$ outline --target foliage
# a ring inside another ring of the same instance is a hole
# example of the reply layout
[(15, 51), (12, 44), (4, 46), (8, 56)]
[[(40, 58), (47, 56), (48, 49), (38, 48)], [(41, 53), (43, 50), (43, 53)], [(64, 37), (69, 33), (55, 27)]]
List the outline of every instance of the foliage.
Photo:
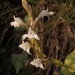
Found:
[(11, 61), (14, 67), (15, 67), (16, 73), (20, 72), (18, 71), (24, 68), (27, 60), (28, 58), (28, 54), (25, 52), (23, 50), (21, 54), (12, 54), (11, 59)]
[(64, 64), (68, 66), (70, 67), (68, 68), (69, 67), (64, 67), (62, 66), (59, 70), (59, 75), (75, 75), (75, 49), (68, 55), (67, 56), (65, 59), (65, 60)]
[(2, 48), (0, 48), (0, 54), (4, 53), (5, 51), (6, 53), (6, 50)]

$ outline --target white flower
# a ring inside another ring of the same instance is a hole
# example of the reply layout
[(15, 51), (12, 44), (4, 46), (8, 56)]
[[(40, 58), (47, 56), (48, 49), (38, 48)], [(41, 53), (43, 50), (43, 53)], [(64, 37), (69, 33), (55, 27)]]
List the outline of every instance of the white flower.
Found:
[(36, 21), (40, 18), (41, 18), (45, 16), (49, 16), (55, 14), (51, 11), (48, 12), (47, 10), (44, 10), (42, 11), (41, 12), (39, 15), (35, 20)]
[(30, 50), (31, 44), (29, 42), (25, 42), (23, 41), (21, 42), (23, 43), (18, 46), (29, 54), (32, 55), (30, 52)]
[(27, 37), (30, 39), (36, 38), (34, 39), (40, 40), (37, 34), (30, 28), (29, 29), (28, 34), (24, 34), (22, 37), (22, 41), (23, 40)]
[(14, 20), (14, 21), (10, 23), (10, 25), (15, 27), (16, 28), (21, 26), (19, 25), (24, 25), (24, 22), (18, 17), (13, 16)]
[(38, 58), (36, 59), (35, 59), (29, 63), (32, 65), (33, 65), (38, 68), (39, 66), (41, 69), (45, 69), (42, 63), (42, 59)]

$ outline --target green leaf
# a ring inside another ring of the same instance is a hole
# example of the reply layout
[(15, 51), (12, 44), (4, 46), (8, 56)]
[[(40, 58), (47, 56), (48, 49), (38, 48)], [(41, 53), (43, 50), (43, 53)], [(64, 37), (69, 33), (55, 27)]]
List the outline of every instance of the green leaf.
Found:
[(18, 71), (24, 68), (25, 66), (26, 60), (27, 62), (28, 54), (24, 51), (23, 50), (21, 54), (13, 54), (11, 58), (11, 61), (14, 67), (15, 67), (16, 73), (20, 72)]
[(28, 23), (28, 18), (29, 18), (27, 14), (24, 18), (25, 23)]
[(71, 72), (67, 69), (69, 68), (63, 67), (61, 67), (58, 72), (59, 74), (60, 75), (75, 75), (75, 73), (73, 72)]
[(65, 64), (69, 66), (74, 69), (74, 70), (70, 69), (69, 70), (69, 71), (74, 72), (75, 72), (75, 54), (75, 49), (66, 57), (65, 62)]
[(4, 53), (5, 52), (7, 51), (3, 48), (0, 48), (0, 54)]
[(59, 75), (75, 75), (75, 49), (68, 55), (67, 56), (65, 60), (64, 65), (62, 65), (62, 66), (58, 71)]
[(21, 26), (17, 28), (15, 28), (15, 31), (20, 32), (24, 31), (26, 29), (22, 26)]

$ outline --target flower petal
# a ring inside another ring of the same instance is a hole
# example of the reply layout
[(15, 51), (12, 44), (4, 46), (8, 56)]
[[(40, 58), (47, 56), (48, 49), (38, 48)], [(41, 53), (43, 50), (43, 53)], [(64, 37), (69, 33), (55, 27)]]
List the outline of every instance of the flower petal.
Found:
[(14, 28), (20, 27), (18, 23), (14, 21), (10, 23), (10, 25), (16, 27)]
[(37, 34), (35, 34), (34, 37), (35, 39), (40, 40)]
[(26, 51), (28, 54), (33, 55), (30, 53), (30, 49), (29, 47)]
[(42, 69), (46, 69), (43, 65), (42, 63), (38, 66)]
[(49, 13), (48, 11), (49, 15), (53, 15), (54, 14), (51, 10)]
[(22, 37), (22, 41), (23, 40), (27, 37), (29, 37), (29, 35), (28, 34), (24, 34)]
[(24, 25), (25, 23), (18, 17), (13, 16), (15, 22), (16, 22), (20, 25)]

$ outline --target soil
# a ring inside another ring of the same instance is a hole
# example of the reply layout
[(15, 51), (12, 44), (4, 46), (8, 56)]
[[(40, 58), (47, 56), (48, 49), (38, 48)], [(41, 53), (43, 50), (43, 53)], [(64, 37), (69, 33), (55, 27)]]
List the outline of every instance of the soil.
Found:
[[(23, 33), (19, 32), (16, 32), (14, 28), (10, 26), (10, 22), (14, 21), (13, 20), (13, 15), (17, 16), (23, 19), (24, 17), (27, 13), (23, 7), (22, 6), (21, 0), (1, 0), (0, 3), (0, 47), (1, 49), (5, 49), (6, 50), (5, 52), (0, 54), (0, 75), (54, 75), (58, 75), (58, 74), (57, 70), (58, 72), (59, 67), (53, 64), (49, 66), (48, 66), (46, 70), (43, 70), (39, 68), (37, 68), (31, 65), (29, 65), (25, 68), (21, 69), (18, 74), (16, 74), (15, 68), (14, 67), (11, 62), (11, 58), (12, 54), (17, 54), (21, 53), (22, 50), (18, 48), (19, 43), (20, 45), (21, 40), (20, 40), (22, 35), (27, 31), (21, 32)], [(49, 22), (47, 17), (44, 17), (43, 23), (44, 22), (41, 26), (40, 23), (36, 26), (39, 28), (39, 34), (38, 34), (41, 40), (41, 44), (43, 45), (43, 50), (46, 55), (50, 61), (51, 60), (53, 59), (53, 58), (61, 60), (63, 63), (65, 58), (71, 51), (73, 51), (75, 47), (75, 23), (70, 23), (62, 22), (60, 18), (58, 18), (59, 10), (57, 6), (54, 2), (54, 0), (46, 0), (43, 2), (38, 1), (40, 0), (28, 0), (29, 4), (33, 7), (34, 17), (36, 17), (37, 13), (36, 15), (35, 10), (36, 8), (38, 12), (39, 12), (43, 10), (48, 8), (49, 11), (53, 11), (55, 13), (53, 17), (52, 16), (50, 21)], [(75, 19), (75, 14), (73, 17), (74, 21)], [(67, 0), (66, 1), (63, 0), (65, 3)], [(61, 1), (59, 0), (58, 0), (59, 2)]]

